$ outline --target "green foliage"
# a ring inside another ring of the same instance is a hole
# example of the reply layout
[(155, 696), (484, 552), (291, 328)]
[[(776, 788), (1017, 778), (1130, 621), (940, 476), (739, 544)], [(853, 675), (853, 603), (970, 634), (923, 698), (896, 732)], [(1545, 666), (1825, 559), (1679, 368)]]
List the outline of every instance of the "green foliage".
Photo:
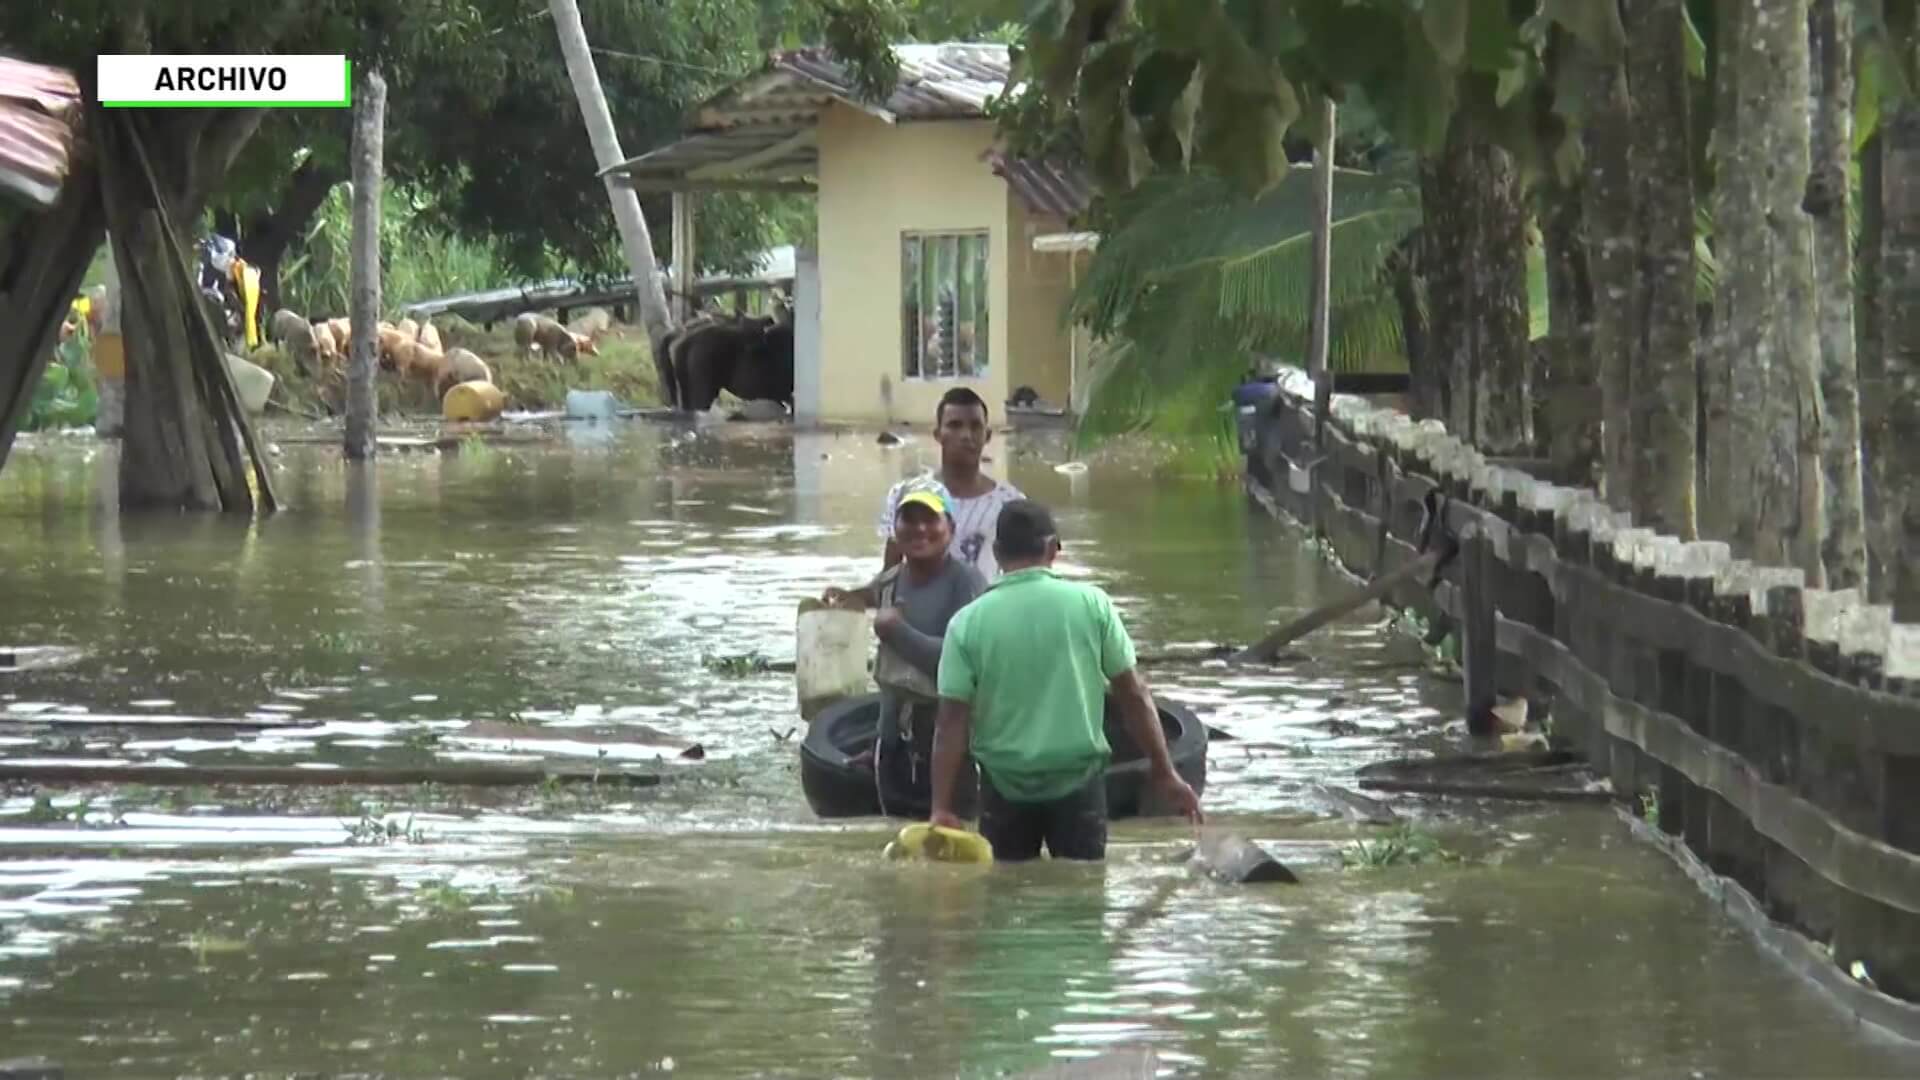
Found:
[(68, 339), (57, 346), (53, 360), (49, 363), (29, 403), (22, 430), (30, 431), (88, 426), (93, 423), (98, 413), (98, 397), (90, 357), (91, 340), (85, 324), (82, 320), (79, 327)]
[(1362, 92), (1394, 137), (1422, 153), (1439, 148), (1456, 113), (1465, 109), (1531, 172), (1569, 146), (1578, 101), (1554, 102), (1555, 83), (1544, 55), (1556, 32), (1603, 57), (1617, 57), (1625, 39), (1614, 0), (1452, 0), (1350, 0), (1337, 4), (1254, 4), (1224, 0), (1037, 0), (1029, 9), (1019, 72), (1029, 101), (1019, 113), (1031, 123), (1073, 119), (1094, 168), (1108, 191), (1129, 189), (1151, 171), (1202, 162), (1254, 195), (1282, 182), (1289, 162), (1284, 148), (1289, 135), (1312, 138), (1316, 98)]
[(1437, 838), (1407, 822), (1402, 822), (1392, 827), (1377, 839), (1356, 841), (1341, 850), (1343, 864), (1350, 868), (1372, 869), (1437, 862), (1459, 862), (1459, 856), (1443, 847)]
[[(510, 273), (490, 242), (461, 240), (433, 224), (430, 212), (431, 202), (402, 189), (383, 188), (380, 233), (382, 294), (388, 314), (413, 301), (499, 285)], [(351, 185), (341, 184), (332, 191), (281, 271), (282, 304), (311, 318), (347, 315), (350, 283)]]
[[(1233, 424), (1222, 406), (1257, 354), (1300, 363), (1308, 345), (1311, 256), (1309, 170), (1301, 168), (1294, 178), (1253, 199), (1222, 178), (1203, 171), (1152, 177), (1134, 191), (1109, 201), (1101, 244), (1072, 300), (1071, 315), (1109, 343), (1096, 360), (1081, 407), (1083, 446), (1123, 432), (1144, 430), (1230, 440)], [(1335, 177), (1331, 253), (1329, 366), (1336, 371), (1404, 370), (1400, 312), (1382, 273), (1390, 253), (1419, 219), (1416, 194), (1407, 183), (1392, 177), (1342, 170)]]

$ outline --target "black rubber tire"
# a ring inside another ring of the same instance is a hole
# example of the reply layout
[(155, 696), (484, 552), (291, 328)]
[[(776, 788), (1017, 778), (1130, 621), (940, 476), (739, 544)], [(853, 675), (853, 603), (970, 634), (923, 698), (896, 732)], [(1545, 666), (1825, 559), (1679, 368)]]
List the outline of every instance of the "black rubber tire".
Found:
[[(881, 809), (873, 772), (852, 765), (852, 753), (871, 744), (878, 727), (880, 699), (878, 693), (843, 700), (821, 711), (813, 720), (799, 750), (803, 793), (817, 816), (824, 818), (879, 816)], [(1148, 792), (1148, 769), (1145, 759), (1132, 753), (1131, 743), (1123, 738), (1114, 707), (1108, 702), (1107, 735), (1116, 755), (1105, 776), (1110, 819), (1163, 815), (1168, 811)], [(1208, 729), (1187, 706), (1162, 699), (1155, 700), (1176, 771), (1198, 793), (1205, 791)]]
[(878, 694), (845, 699), (816, 714), (800, 747), (801, 787), (810, 806), (822, 819), (880, 815), (879, 798), (873, 771), (852, 766), (850, 748), (870, 746), (878, 729), (880, 701)]

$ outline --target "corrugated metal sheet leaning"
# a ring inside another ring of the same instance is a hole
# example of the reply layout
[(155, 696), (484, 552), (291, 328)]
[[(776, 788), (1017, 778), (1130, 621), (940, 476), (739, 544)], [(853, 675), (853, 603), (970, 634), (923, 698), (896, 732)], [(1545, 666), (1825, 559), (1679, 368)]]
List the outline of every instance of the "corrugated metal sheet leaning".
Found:
[(0, 189), (9, 191), (44, 209), (56, 201), (69, 170), (83, 104), (80, 87), (74, 76), (63, 69), (0, 56)]

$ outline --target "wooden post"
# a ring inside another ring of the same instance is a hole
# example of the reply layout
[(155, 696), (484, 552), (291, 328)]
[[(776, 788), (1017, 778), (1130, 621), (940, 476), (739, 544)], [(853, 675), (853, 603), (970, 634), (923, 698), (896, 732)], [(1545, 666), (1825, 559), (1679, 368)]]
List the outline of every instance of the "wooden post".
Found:
[(379, 239), (386, 83), (376, 70), (365, 69), (354, 97), (354, 129), (352, 145), (353, 200), (350, 263), (351, 284), (350, 301), (351, 339), (347, 373), (346, 414), (343, 451), (349, 460), (372, 459), (378, 450), (375, 436), (376, 404), (374, 381), (376, 367), (377, 325), (381, 312), (380, 249)]
[(1331, 419), (1332, 378), (1327, 369), (1329, 330), (1331, 201), (1332, 197), (1332, 152), (1334, 141), (1335, 111), (1331, 99), (1323, 96), (1319, 103), (1321, 111), (1321, 139), (1315, 150), (1311, 256), (1313, 261), (1310, 288), (1310, 331), (1308, 371), (1314, 382), (1313, 456), (1322, 460), (1313, 469), (1313, 486), (1310, 492), (1313, 531), (1323, 535), (1325, 526), (1319, 496), (1326, 452), (1326, 429)]
[(1494, 721), (1492, 709), (1497, 699), (1497, 626), (1491, 543), (1476, 524), (1463, 537), (1460, 557), (1462, 568), (1462, 656), (1467, 726), (1470, 735), (1483, 736), (1493, 733)]
[(673, 279), (675, 321), (683, 323), (692, 317), (695, 303), (694, 296), (697, 257), (695, 243), (694, 202), (696, 195), (689, 191), (674, 191), (671, 196), (671, 268)]
[(1332, 200), (1333, 160), (1336, 113), (1332, 99), (1323, 96), (1320, 101), (1321, 139), (1315, 150), (1313, 179), (1312, 242), (1312, 274), (1310, 290), (1310, 334), (1308, 369), (1315, 383), (1315, 452), (1324, 452), (1326, 425), (1329, 419), (1332, 380), (1327, 368), (1329, 341), (1331, 208)]

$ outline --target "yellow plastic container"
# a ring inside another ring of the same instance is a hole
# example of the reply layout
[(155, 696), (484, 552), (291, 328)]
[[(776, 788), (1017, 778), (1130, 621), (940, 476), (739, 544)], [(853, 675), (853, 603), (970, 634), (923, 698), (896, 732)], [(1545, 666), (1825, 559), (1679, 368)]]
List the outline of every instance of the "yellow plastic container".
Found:
[(478, 422), (495, 419), (504, 412), (507, 401), (505, 393), (486, 380), (472, 380), (454, 385), (447, 390), (442, 400), (443, 420)]
[(884, 854), (893, 859), (924, 858), (946, 862), (991, 864), (993, 860), (991, 844), (981, 834), (918, 822), (903, 827), (894, 841), (887, 845)]
[(245, 342), (249, 349), (258, 347), (260, 343), (258, 327), (258, 311), (260, 295), (260, 269), (236, 258), (234, 263), (236, 283), (239, 287), (243, 303)]

